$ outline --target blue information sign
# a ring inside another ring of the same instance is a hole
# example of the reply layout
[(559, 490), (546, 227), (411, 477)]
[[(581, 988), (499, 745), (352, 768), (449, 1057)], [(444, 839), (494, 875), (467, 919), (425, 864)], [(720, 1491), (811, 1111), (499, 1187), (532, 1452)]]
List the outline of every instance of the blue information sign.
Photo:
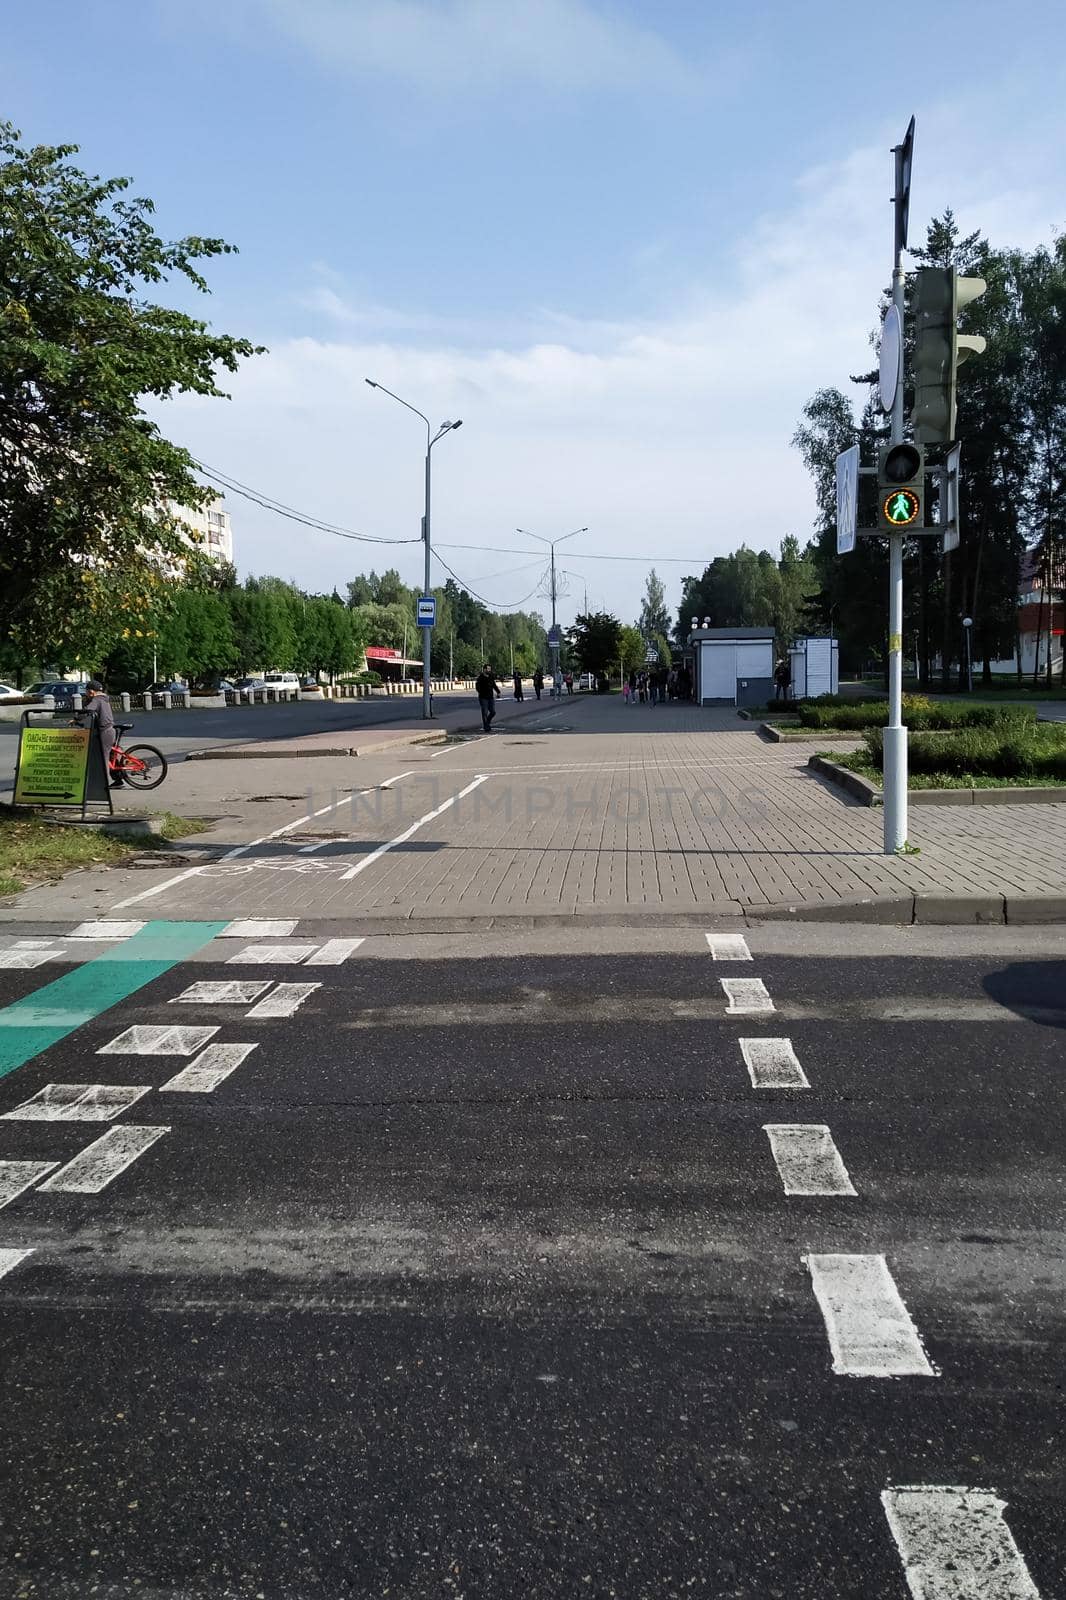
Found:
[(417, 602), (417, 621), (419, 626), (428, 627), (434, 627), (436, 622), (436, 599), (432, 596), (421, 596)]

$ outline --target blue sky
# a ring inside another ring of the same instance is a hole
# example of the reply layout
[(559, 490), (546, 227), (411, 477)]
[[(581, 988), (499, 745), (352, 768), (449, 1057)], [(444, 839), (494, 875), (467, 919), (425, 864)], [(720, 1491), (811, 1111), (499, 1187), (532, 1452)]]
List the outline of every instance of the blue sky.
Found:
[[(998, 243), (1033, 245), (1066, 225), (1066, 12), (1052, 3), (908, 8), (890, 28), (872, 8), (832, 3), (769, 6), (466, 0), (42, 0), (7, 14), (0, 71), (4, 110), (31, 141), (74, 140), (92, 171), (129, 173), (155, 201), (164, 233), (222, 233), (242, 252), (211, 269), (210, 319), (271, 348), (232, 384), (232, 402), (179, 401), (163, 409), (167, 429), (206, 460), (279, 498), (368, 533), (401, 539), (416, 533), (422, 505), (418, 422), (361, 382), (370, 374), (437, 419), (462, 414), (465, 428), (435, 451), (435, 539), (519, 549), (516, 524), (550, 535), (587, 523), (591, 532), (571, 545), (572, 591), (564, 617), (584, 598), (634, 616), (644, 573), (640, 563), (581, 562), (584, 549), (658, 559), (673, 602), (684, 567), (666, 556), (708, 558), (741, 542), (776, 548), (783, 533), (809, 531), (814, 503), (789, 439), (805, 398), (868, 363), (867, 340), (889, 264), (891, 164), (888, 148), (918, 115), (912, 231), (947, 204)], [(303, 533), (240, 501), (232, 502), (239, 564), (328, 589), (383, 553)], [(539, 574), (496, 553), (441, 552), (490, 601), (520, 600)], [(419, 553), (399, 546), (396, 565), (413, 581)]]

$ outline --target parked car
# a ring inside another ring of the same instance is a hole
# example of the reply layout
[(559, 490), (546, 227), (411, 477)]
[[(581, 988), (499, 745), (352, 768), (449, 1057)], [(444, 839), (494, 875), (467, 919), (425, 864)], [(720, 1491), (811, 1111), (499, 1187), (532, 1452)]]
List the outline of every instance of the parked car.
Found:
[(300, 680), (295, 672), (289, 672), (271, 671), (264, 674), (265, 687), (276, 689), (284, 689), (296, 692), (300, 687)]
[(10, 685), (0, 682), (0, 700), (15, 698), (22, 698), (26, 692)]
[(305, 675), (299, 679), (299, 687), (301, 691), (312, 691), (321, 690), (322, 686), (318, 679), (312, 675)]
[(236, 691), (255, 690), (265, 688), (265, 682), (263, 677), (240, 677), (231, 687)]
[(38, 699), (49, 695), (53, 697), (57, 704), (71, 700), (76, 694), (84, 697), (87, 690), (87, 681), (43, 680), (32, 685), (23, 692), (27, 695)]
[(144, 692), (151, 694), (153, 705), (164, 705), (163, 694), (167, 693), (184, 696), (188, 694), (187, 686), (179, 680), (163, 681), (159, 680), (149, 684)]

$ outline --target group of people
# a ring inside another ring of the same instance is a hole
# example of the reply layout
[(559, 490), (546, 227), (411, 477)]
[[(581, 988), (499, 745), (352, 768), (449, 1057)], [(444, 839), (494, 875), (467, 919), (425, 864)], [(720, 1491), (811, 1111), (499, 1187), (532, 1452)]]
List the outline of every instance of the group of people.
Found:
[(632, 669), (623, 683), (623, 698), (626, 703), (633, 704), (641, 703), (664, 704), (668, 702), (690, 700), (692, 692), (692, 676), (689, 668), (683, 665), (679, 667), (660, 666), (638, 671)]
[[(494, 671), (486, 662), (474, 682), (485, 733), (492, 733), (491, 724), (496, 714), (496, 700), (503, 692)], [(555, 678), (555, 693), (560, 695), (564, 691), (571, 696), (574, 691), (574, 676), (570, 670)], [(524, 679), (522, 673), (516, 669), (513, 674), (514, 701), (524, 701)], [(531, 676), (535, 697), (539, 702), (544, 686), (544, 674), (538, 666)]]

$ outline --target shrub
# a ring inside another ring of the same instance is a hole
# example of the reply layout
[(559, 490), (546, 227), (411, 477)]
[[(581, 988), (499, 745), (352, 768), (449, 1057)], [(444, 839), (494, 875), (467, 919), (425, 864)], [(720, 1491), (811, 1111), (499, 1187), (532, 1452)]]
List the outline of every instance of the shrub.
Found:
[[(974, 728), (1001, 729), (1007, 726), (1032, 727), (1036, 725), (1036, 707), (1023, 705), (986, 706), (932, 702), (920, 696), (905, 696), (903, 700), (904, 723), (914, 732)], [(822, 708), (815, 703), (801, 705), (798, 710), (801, 725), (813, 728), (857, 731), (886, 726), (889, 714), (887, 702), (880, 701)]]
[[(1066, 727), (1056, 724), (1032, 725), (1008, 722), (1004, 727), (971, 727), (952, 732), (918, 732), (909, 739), (908, 764), (912, 773), (970, 774), (981, 777), (1066, 779)], [(883, 731), (876, 727), (865, 732), (864, 739), (874, 765), (883, 769)]]

